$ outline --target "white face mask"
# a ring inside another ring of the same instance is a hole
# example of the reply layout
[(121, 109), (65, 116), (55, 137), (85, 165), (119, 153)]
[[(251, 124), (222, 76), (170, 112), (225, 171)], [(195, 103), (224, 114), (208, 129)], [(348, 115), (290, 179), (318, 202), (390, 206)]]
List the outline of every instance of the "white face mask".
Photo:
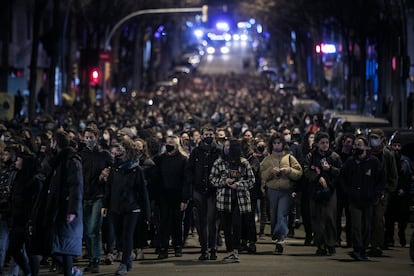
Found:
[(289, 134), (285, 135), (284, 134), (284, 138), (285, 142), (290, 143), (291, 141), (291, 135)]
[(376, 147), (380, 146), (381, 144), (381, 138), (371, 138), (370, 141), (371, 146)]
[(108, 141), (110, 137), (110, 135), (106, 133), (103, 134), (103, 139), (106, 141)]

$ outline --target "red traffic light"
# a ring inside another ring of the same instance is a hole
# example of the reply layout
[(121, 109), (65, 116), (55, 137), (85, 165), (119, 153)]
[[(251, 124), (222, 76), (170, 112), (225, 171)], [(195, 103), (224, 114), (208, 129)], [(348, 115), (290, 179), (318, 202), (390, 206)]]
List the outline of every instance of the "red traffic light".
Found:
[(96, 84), (100, 83), (99, 82), (99, 75), (100, 75), (98, 70), (94, 69), (91, 71), (90, 78), (91, 83)]

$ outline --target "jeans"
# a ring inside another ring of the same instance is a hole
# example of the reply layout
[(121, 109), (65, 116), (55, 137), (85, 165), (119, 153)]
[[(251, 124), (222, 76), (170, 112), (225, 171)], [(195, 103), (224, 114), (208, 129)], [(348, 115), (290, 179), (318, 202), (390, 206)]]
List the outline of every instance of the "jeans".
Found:
[(291, 204), (291, 190), (277, 190), (269, 188), (267, 192), (269, 203), (272, 236), (276, 235), (279, 239), (284, 240), (288, 233), (288, 217)]
[(101, 254), (102, 246), (102, 234), (101, 230), (102, 224), (102, 220), (101, 209), (103, 205), (103, 199), (96, 199), (92, 200), (84, 200), (84, 233), (87, 252), (89, 261), (92, 262), (99, 262)]
[(133, 248), (134, 238), (134, 233), (140, 213), (136, 212), (127, 213), (119, 214), (111, 213), (117, 240), (119, 243), (118, 245), (123, 253), (121, 263), (127, 265), (131, 262), (130, 255), (131, 257), (131, 252)]
[(352, 242), (354, 250), (355, 251), (360, 253), (365, 251), (368, 247), (370, 241), (371, 235), (371, 231), (372, 215), (373, 207), (369, 205), (365, 207), (358, 207), (354, 204), (350, 202), (349, 208), (350, 212), (350, 216), (352, 220)]
[(5, 262), (6, 253), (8, 249), (9, 239), (9, 224), (6, 220), (0, 219), (0, 275), (2, 275), (3, 271), (4, 262)]
[(194, 215), (196, 223), (198, 234), (199, 232), (199, 239), (201, 247), (201, 252), (207, 252), (207, 246), (211, 249), (216, 249), (217, 234), (218, 228), (218, 221), (216, 207), (216, 194), (209, 195), (201, 194), (194, 190), (193, 197), (195, 210)]

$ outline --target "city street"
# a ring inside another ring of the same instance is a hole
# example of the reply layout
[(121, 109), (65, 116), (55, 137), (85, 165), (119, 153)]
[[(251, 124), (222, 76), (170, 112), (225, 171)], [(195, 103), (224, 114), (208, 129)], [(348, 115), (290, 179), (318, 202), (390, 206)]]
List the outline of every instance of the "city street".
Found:
[[(394, 247), (389, 250), (384, 251), (384, 256), (380, 258), (372, 258), (366, 262), (357, 262), (349, 257), (350, 248), (337, 248), (336, 256), (327, 256), (321, 257), (314, 255), (316, 248), (303, 246), (304, 233), (301, 228), (296, 231), (296, 238), (287, 239), (285, 246), (285, 253), (281, 255), (273, 255), (275, 246), (269, 236), (259, 240), (257, 246), (257, 254), (253, 255), (245, 254), (240, 254), (240, 263), (226, 263), (221, 260), (227, 255), (221, 247), (216, 261), (198, 261), (199, 249), (196, 235), (190, 236), (184, 249), (182, 257), (175, 257), (172, 250), (168, 259), (159, 261), (152, 248), (145, 249), (145, 261), (133, 261), (133, 269), (127, 275), (255, 275), (351, 275), (356, 276), (361, 275), (373, 275), (377, 276), (386, 275), (410, 276), (414, 275), (414, 266), (409, 257), (408, 248)], [(116, 262), (112, 265), (101, 265), (101, 273), (92, 275), (113, 275), (119, 263)], [(57, 275), (49, 272), (47, 268), (42, 268), (40, 275)], [(88, 264), (86, 260), (81, 260), (77, 265), (84, 267)], [(407, 237), (414, 230), (409, 227)]]

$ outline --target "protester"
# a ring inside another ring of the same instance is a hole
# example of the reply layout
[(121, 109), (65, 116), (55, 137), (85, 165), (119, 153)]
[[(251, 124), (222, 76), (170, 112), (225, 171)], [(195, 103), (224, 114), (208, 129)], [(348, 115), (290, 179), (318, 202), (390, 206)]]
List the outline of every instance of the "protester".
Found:
[[(193, 189), (194, 211), (194, 215), (201, 248), (201, 254), (198, 260), (217, 260), (217, 245), (218, 221), (216, 213), (216, 188), (212, 186), (209, 177), (210, 172), (214, 162), (218, 158), (220, 153), (214, 138), (215, 133), (213, 127), (204, 127), (201, 132), (201, 141), (199, 146), (193, 149), (191, 153), (188, 161), (186, 170), (188, 177)], [(208, 249), (210, 250), (208, 254)]]
[(48, 191), (46, 200), (45, 213), (43, 217), (42, 229), (46, 232), (46, 243), (50, 253), (59, 264), (63, 266), (63, 271), (65, 276), (76, 275), (82, 275), (82, 272), (73, 267), (73, 256), (81, 256), (82, 252), (83, 222), (83, 195), (84, 191), (83, 182), (83, 173), (81, 159), (74, 149), (70, 147), (70, 141), (66, 132), (62, 131), (57, 131), (54, 135), (52, 143), (52, 149), (56, 151), (56, 155), (51, 161), (52, 173), (48, 187)]
[(126, 275), (132, 268), (131, 252), (134, 244), (134, 231), (140, 216), (142, 216), (144, 221), (148, 221), (150, 217), (150, 203), (143, 171), (139, 166), (138, 149), (132, 140), (126, 138), (121, 144), (121, 151), (116, 158), (115, 167), (110, 170), (104, 170), (100, 177), (107, 182), (107, 186), (102, 211), (103, 216), (106, 216), (109, 208), (113, 224), (115, 227), (115, 232), (119, 242), (118, 246), (123, 253), (121, 262), (115, 274), (118, 275)]
[(245, 213), (251, 212), (251, 203), (249, 191), (254, 185), (255, 180), (254, 175), (249, 163), (246, 159), (241, 157), (241, 147), (240, 143), (236, 138), (225, 142), (223, 150), (223, 156), (219, 158), (215, 161), (210, 174), (210, 180), (213, 186), (217, 188), (216, 206), (223, 224), (226, 243), (226, 251), (231, 254), (224, 258), (224, 261), (231, 262), (239, 262), (239, 254), (241, 235), (241, 215)]
[(79, 153), (82, 160), (84, 183), (84, 202), (83, 209), (84, 217), (85, 242), (89, 264), (86, 272), (99, 273), (99, 269), (102, 246), (102, 236), (101, 232), (102, 224), (102, 217), (101, 212), (102, 206), (102, 202), (104, 195), (104, 184), (99, 177), (103, 171), (111, 167), (111, 158), (109, 152), (101, 150), (97, 143), (100, 131), (95, 124), (90, 124), (84, 131), (83, 139), (84, 139), (85, 146)]
[(333, 255), (337, 253), (335, 247), (337, 238), (336, 221), (336, 208), (337, 204), (336, 189), (338, 178), (342, 164), (341, 160), (338, 154), (330, 150), (330, 136), (325, 132), (318, 132), (315, 136), (315, 149), (310, 152), (306, 157), (304, 167), (305, 176), (308, 180), (311, 187), (311, 197), (310, 204), (312, 223), (312, 228), (314, 232), (314, 242), (317, 247), (316, 255)]
[(161, 155), (154, 158), (155, 165), (155, 169), (157, 192), (157, 201), (160, 207), (160, 239), (161, 241), (158, 259), (164, 259), (168, 258), (169, 239), (171, 235), (175, 256), (182, 257), (183, 237), (183, 216), (189, 200), (191, 197), (191, 186), (186, 176), (185, 170), (188, 158), (185, 152), (181, 146), (177, 136), (168, 136), (166, 140), (165, 151)]
[(355, 140), (353, 155), (346, 160), (342, 168), (340, 179), (345, 193), (349, 201), (349, 206), (352, 229), (352, 239), (353, 251), (350, 256), (356, 260), (368, 260), (367, 251), (370, 242), (371, 230), (372, 214), (374, 206), (380, 199), (383, 195), (384, 191), (384, 174), (379, 160), (374, 156), (369, 153), (370, 149), (367, 137), (359, 136)]
[(368, 136), (372, 155), (376, 156), (381, 162), (385, 175), (386, 183), (385, 181), (384, 195), (375, 205), (373, 210), (372, 223), (371, 248), (368, 253), (372, 257), (377, 257), (382, 256), (382, 250), (388, 246), (385, 241), (385, 214), (388, 206), (390, 193), (391, 194), (396, 191), (398, 183), (398, 173), (395, 158), (392, 152), (386, 147), (385, 148), (386, 143), (384, 131), (376, 128), (377, 129), (372, 129)]
[(280, 254), (284, 252), (283, 245), (289, 231), (288, 224), (288, 217), (292, 199), (296, 196), (295, 189), (293, 181), (298, 180), (302, 175), (302, 169), (299, 163), (294, 156), (290, 153), (289, 148), (283, 137), (280, 133), (271, 136), (268, 143), (270, 155), (264, 158), (260, 165), (261, 176), (262, 180), (262, 190), (264, 193), (266, 187), (266, 192), (269, 202), (270, 207), (271, 229), (272, 240), (276, 243), (275, 253)]

